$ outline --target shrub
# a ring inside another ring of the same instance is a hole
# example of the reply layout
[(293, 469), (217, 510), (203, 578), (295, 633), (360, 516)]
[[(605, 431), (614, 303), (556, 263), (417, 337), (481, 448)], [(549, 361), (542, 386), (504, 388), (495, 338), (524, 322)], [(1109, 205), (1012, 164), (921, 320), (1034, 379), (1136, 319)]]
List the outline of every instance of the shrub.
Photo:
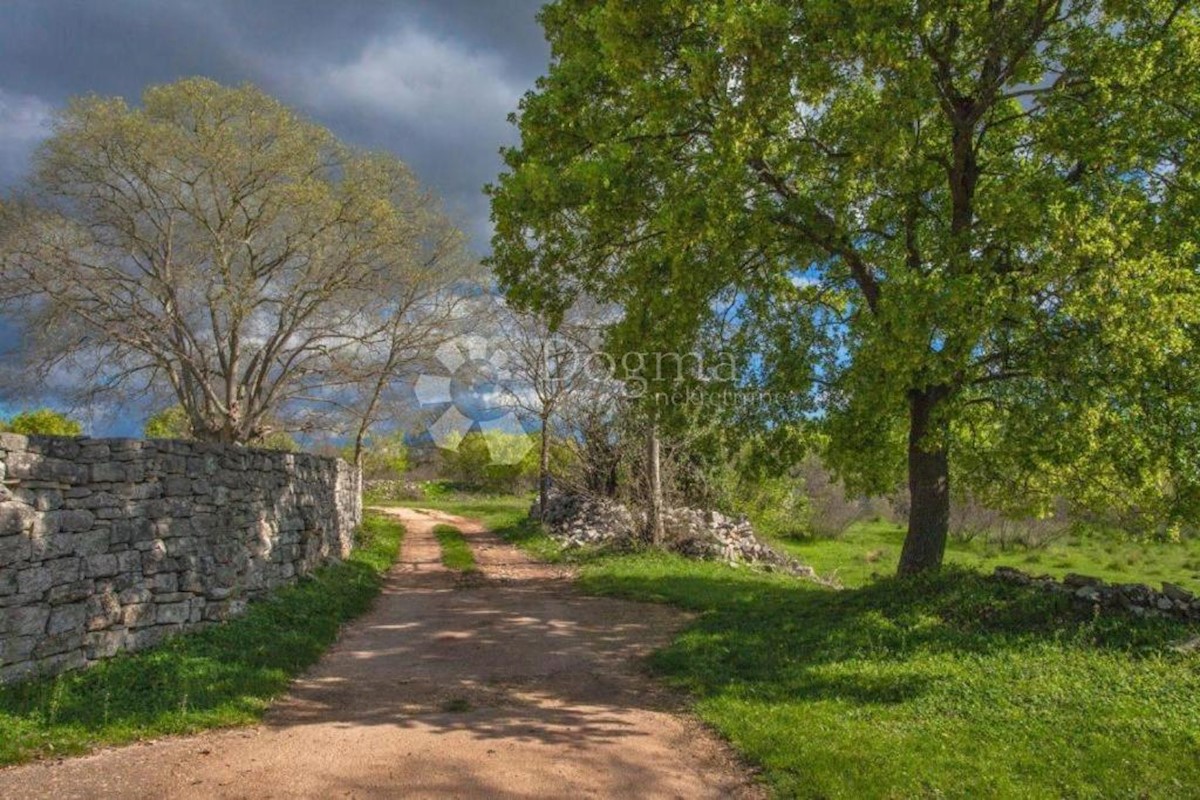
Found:
[(4, 427), (10, 432), (23, 435), (47, 435), (73, 437), (82, 435), (82, 424), (59, 412), (46, 408), (36, 410), (23, 412), (11, 418)]
[(1069, 532), (1070, 524), (1062, 508), (1051, 516), (1043, 518), (1028, 517), (1015, 518), (985, 506), (972, 497), (955, 499), (951, 506), (949, 534), (954, 539), (966, 542), (980, 537), (988, 544), (1004, 550), (1017, 546), (1029, 548), (1041, 548)]
[[(169, 439), (190, 440), (195, 439), (190, 421), (184, 409), (178, 405), (174, 405), (157, 412), (148, 418), (143, 427), (143, 437), (150, 439)], [(294, 438), (286, 431), (276, 430), (250, 442), (249, 446), (262, 449), (290, 452), (298, 452), (301, 448)]]
[(820, 538), (836, 538), (841, 536), (850, 525), (862, 517), (864, 512), (860, 499), (848, 497), (844, 485), (835, 479), (817, 457), (807, 458), (802, 467), (803, 484), (809, 507), (808, 530), (812, 536)]
[(449, 443), (457, 446), (441, 449), (444, 477), (471, 488), (500, 492), (514, 492), (531, 488), (536, 483), (538, 454), (536, 438), (521, 434), (472, 431)]
[(185, 411), (181, 406), (176, 405), (164, 409), (154, 414), (146, 420), (143, 430), (143, 438), (162, 439), (192, 439), (192, 433), (191, 426)]
[(769, 536), (780, 537), (795, 536), (805, 530), (811, 512), (811, 508), (800, 483), (794, 479), (783, 476), (767, 478), (752, 482), (743, 482), (732, 503), (734, 510), (747, 516), (757, 532)]
[[(362, 455), (362, 466), (364, 479), (374, 481), (397, 480), (403, 476), (409, 465), (408, 451), (403, 432), (397, 431), (369, 440), (366, 445)], [(341, 457), (350, 464), (354, 462), (353, 446), (346, 446), (340, 453)]]

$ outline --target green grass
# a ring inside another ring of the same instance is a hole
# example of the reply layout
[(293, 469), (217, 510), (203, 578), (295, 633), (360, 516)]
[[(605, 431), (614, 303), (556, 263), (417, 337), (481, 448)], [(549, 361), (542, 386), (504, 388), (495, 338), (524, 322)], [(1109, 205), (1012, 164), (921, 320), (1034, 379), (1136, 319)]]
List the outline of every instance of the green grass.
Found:
[(584, 567), (579, 584), (589, 592), (674, 604), (701, 613), (700, 619), (653, 659), (656, 672), (694, 697), (696, 711), (757, 765), (778, 796), (819, 798), (1000, 797), (1194, 797), (1200, 795), (1200, 657), (1175, 653), (1169, 645), (1200, 632), (1200, 627), (1114, 616), (1093, 619), (1078, 616), (1061, 597), (990, 582), (976, 572), (952, 568), (935, 577), (915, 580), (882, 579), (860, 589), (832, 591), (786, 578), (660, 555), (603, 558)]
[(433, 532), (441, 547), (442, 563), (449, 569), (463, 573), (476, 572), (478, 568), (472, 551), (461, 531), (457, 528), (449, 525), (436, 525)]
[(320, 568), (312, 576), (251, 605), (244, 615), (221, 625), (171, 639), (155, 649), (117, 656), (87, 670), (0, 688), (0, 764), (10, 764), (48, 756), (81, 753), (98, 746), (126, 743), (147, 738), (257, 722), (275, 697), (285, 691), (291, 678), (316, 661), (334, 640), (341, 624), (366, 611), (379, 590), (383, 574), (395, 560), (404, 530), (398, 524), (370, 514), (365, 518), (354, 553), (344, 562)]
[[(1200, 592), (1200, 540), (1192, 539), (1177, 543), (1141, 542), (1122, 537), (1118, 534), (1080, 531), (1039, 548), (1014, 547), (1004, 550), (978, 539), (967, 542), (951, 540), (945, 557), (948, 563), (988, 572), (998, 565), (1012, 566), (1036, 574), (1063, 575), (1072, 571), (1117, 583), (1146, 583), (1156, 586), (1166, 580)], [(836, 575), (846, 586), (863, 586), (874, 576), (889, 576), (895, 572), (904, 536), (904, 528), (895, 524), (872, 522), (855, 524), (839, 539), (777, 540), (777, 544), (824, 575)]]
[[(895, 532), (876, 529), (875, 536), (802, 546), (797, 552), (827, 573), (836, 569), (851, 588), (837, 591), (785, 577), (653, 553), (620, 556), (572, 553), (580, 565), (579, 587), (591, 593), (672, 604), (698, 613), (698, 619), (652, 660), (660, 677), (693, 696), (696, 712), (761, 769), (763, 778), (778, 797), (831, 798), (1175, 798), (1200, 796), (1200, 655), (1177, 653), (1171, 645), (1200, 634), (1200, 626), (1120, 616), (1083, 617), (1062, 597), (990, 581), (974, 570), (953, 566), (937, 576), (913, 579), (870, 578), (870, 572), (891, 573), (899, 549), (866, 562), (867, 549), (896, 546)], [(488, 512), (508, 538), (533, 552), (549, 545), (535, 525), (491, 502)], [(1074, 557), (1071, 568), (1085, 571), (1097, 555)], [(444, 509), (469, 516), (461, 505)], [(970, 563), (961, 552), (950, 560)]]

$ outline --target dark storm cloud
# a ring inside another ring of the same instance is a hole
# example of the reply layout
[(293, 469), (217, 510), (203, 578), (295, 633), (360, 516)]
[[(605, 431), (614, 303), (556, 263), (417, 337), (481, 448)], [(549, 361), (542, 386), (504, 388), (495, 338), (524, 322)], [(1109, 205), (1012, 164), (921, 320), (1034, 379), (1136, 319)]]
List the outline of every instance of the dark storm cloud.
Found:
[(516, 138), (505, 117), (546, 66), (549, 52), (534, 18), (541, 0), (411, 0), (407, 2), (246, 0), (108, 0), (104, 2), (11, 0), (0, 5), (0, 182), (11, 183), (27, 166), (29, 153), (45, 133), (50, 114), (70, 96), (88, 93), (136, 98), (146, 85), (199, 74), (227, 83), (253, 82), (317, 119), (351, 144), (396, 152), (442, 195), (482, 251), (490, 230), (481, 187), (499, 171), (498, 149)]

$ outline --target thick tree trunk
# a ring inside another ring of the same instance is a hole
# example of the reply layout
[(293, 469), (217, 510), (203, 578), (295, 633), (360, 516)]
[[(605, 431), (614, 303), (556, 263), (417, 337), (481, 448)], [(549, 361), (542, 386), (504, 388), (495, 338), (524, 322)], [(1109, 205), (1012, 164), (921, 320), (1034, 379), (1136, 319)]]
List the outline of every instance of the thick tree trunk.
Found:
[(664, 538), (663, 513), (663, 500), (661, 478), (661, 467), (660, 444), (657, 424), (651, 421), (647, 434), (646, 474), (647, 482), (648, 504), (647, 527), (650, 540), (655, 547), (661, 546)]
[(910, 494), (910, 509), (907, 533), (899, 562), (898, 575), (908, 575), (939, 568), (943, 559), (949, 524), (949, 464), (942, 422), (936, 416), (939, 404), (949, 393), (947, 388), (940, 386), (910, 393), (910, 425), (908, 449), (908, 475)]
[(550, 485), (550, 442), (547, 429), (548, 425), (548, 416), (543, 416), (541, 420), (541, 428), (539, 460), (539, 519), (545, 519)]

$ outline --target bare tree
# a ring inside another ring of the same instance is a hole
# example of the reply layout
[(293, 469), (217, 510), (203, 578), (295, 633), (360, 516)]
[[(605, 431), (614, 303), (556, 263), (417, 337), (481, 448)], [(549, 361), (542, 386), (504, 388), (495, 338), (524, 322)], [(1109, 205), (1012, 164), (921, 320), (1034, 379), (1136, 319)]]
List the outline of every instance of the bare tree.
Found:
[[(342, 427), (351, 439), (354, 463), (361, 467), (366, 445), (375, 427), (400, 415), (395, 402), (388, 402), (398, 383), (429, 365), (436, 348), (472, 329), (480, 321), (471, 313), (480, 306), (476, 298), (479, 264), (464, 250), (462, 233), (436, 212), (424, 227), (427, 231), (418, 267), (411, 272), (409, 282), (396, 286), (382, 302), (364, 310), (363, 335), (351, 358), (341, 359), (324, 397), (312, 398), (330, 404), (344, 420)], [(426, 207), (437, 209), (432, 199)]]
[(550, 485), (550, 451), (554, 419), (568, 398), (596, 376), (590, 374), (588, 361), (597, 340), (594, 327), (589, 324), (582, 308), (578, 308), (554, 329), (539, 315), (509, 310), (499, 316), (506, 358), (504, 366), (509, 381), (505, 388), (512, 404), (537, 418), (540, 430), (539, 473), (539, 511), (544, 514)]
[(559, 426), (564, 432), (563, 439), (572, 449), (578, 474), (574, 479), (577, 488), (587, 493), (610, 498), (616, 498), (625, 434), (622, 416), (628, 412), (620, 383), (594, 375), (565, 397), (558, 407)]
[[(27, 196), (4, 207), (2, 269), (5, 309), (24, 322), (30, 362), (44, 376), (62, 368), (84, 369), (93, 389), (170, 386), (198, 439), (242, 443), (261, 438), (288, 406), (317, 396), (334, 397), (355, 379), (383, 380), (414, 347), (416, 334), (439, 326), (416, 321), (460, 278), (448, 265), (461, 243), (407, 167), (393, 157), (355, 152), (254, 87), (225, 88), (208, 80), (194, 79), (148, 89), (138, 109), (119, 99), (76, 99), (58, 118), (54, 134), (41, 150)], [(370, 370), (348, 368), (358, 360), (374, 363)], [(361, 433), (370, 427), (374, 411), (366, 410)]]

